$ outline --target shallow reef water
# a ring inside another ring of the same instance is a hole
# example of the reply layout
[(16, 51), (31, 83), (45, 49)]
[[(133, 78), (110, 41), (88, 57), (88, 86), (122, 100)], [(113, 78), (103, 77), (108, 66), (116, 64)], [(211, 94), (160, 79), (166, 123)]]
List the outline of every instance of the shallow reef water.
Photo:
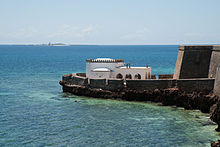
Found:
[(61, 47), (49, 46), (17, 46), (1, 45), (0, 50), (0, 146), (145, 146), (149, 147), (160, 146), (210, 146), (210, 141), (216, 141), (220, 136), (214, 129), (216, 126), (209, 118), (209, 114), (204, 114), (199, 111), (185, 110), (182, 108), (167, 106), (161, 106), (155, 103), (150, 103), (130, 102), (115, 100), (107, 100), (76, 96), (66, 93), (62, 93), (61, 87), (58, 83), (63, 74), (74, 72), (81, 72), (85, 71), (85, 59), (90, 58), (103, 57), (122, 58), (136, 66), (144, 66), (147, 64), (153, 67), (153, 73), (172, 73), (174, 69), (178, 47), (176, 46), (65, 46)]

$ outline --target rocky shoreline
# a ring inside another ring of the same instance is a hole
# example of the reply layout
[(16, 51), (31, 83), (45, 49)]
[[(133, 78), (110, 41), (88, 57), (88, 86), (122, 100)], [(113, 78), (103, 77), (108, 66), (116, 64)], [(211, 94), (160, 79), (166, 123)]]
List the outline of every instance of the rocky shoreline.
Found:
[[(164, 105), (166, 106), (170, 106), (174, 105), (178, 107), (182, 107), (189, 110), (196, 109), (201, 110), (201, 112), (206, 113), (211, 113), (211, 119), (215, 122), (220, 126), (220, 103), (218, 103), (220, 99), (220, 98), (215, 95), (211, 92), (210, 93), (206, 92), (199, 92), (187, 93), (174, 88), (166, 89), (156, 89), (152, 91), (142, 90), (143, 91), (131, 90), (127, 90), (126, 88), (122, 90), (112, 91), (107, 90), (90, 88), (85, 86), (75, 85), (69, 85), (62, 81), (60, 81), (60, 85), (64, 86), (63, 87), (63, 92), (68, 92), (76, 95), (107, 99), (116, 99), (130, 101), (142, 101), (161, 102), (163, 106)], [(220, 131), (219, 127), (215, 130)]]
[[(149, 101), (154, 102), (159, 102), (163, 104), (161, 105), (168, 106), (173, 106), (182, 107), (188, 110), (192, 110), (196, 109), (199, 110), (204, 113), (210, 113), (210, 119), (216, 123), (217, 123), (218, 127), (215, 131), (220, 131), (220, 98), (211, 92), (204, 91), (202, 92), (197, 92), (187, 93), (174, 88), (166, 89), (156, 89), (152, 91), (142, 90), (143, 91), (125, 89), (121, 90), (109, 91), (110, 90), (97, 89), (91, 88), (87, 86), (73, 85), (68, 85), (70, 84), (63, 82), (65, 81), (60, 81), (60, 86), (61, 84), (63, 88), (63, 92), (67, 92), (80, 96), (85, 96), (98, 98), (109, 99), (114, 99), (130, 101), (136, 101), (145, 102)], [(218, 142), (213, 142), (212, 141), (211, 146), (215, 147), (220, 146), (220, 141), (216, 141)]]

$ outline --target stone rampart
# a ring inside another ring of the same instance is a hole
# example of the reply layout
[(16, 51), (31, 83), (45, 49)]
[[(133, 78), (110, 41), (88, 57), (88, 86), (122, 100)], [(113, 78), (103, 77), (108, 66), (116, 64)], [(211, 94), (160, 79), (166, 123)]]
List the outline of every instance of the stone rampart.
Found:
[(178, 57), (176, 63), (174, 78), (179, 79), (202, 78), (208, 78), (209, 72), (210, 61), (211, 57), (212, 51), (213, 46), (180, 46), (179, 49)]
[(149, 90), (151, 91), (157, 89), (164, 89), (171, 88), (175, 87), (176, 80), (170, 79), (163, 79), (165, 80), (159, 79), (152, 79), (150, 80), (126, 80), (126, 85), (127, 89), (140, 91), (143, 90)]
[(62, 81), (63, 81), (68, 84), (71, 85), (77, 85), (86, 86), (88, 83), (88, 78), (79, 76), (78, 77), (76, 73), (72, 73), (74, 74), (69, 74), (65, 75), (62, 77)]
[(101, 89), (105, 89), (106, 87), (106, 79), (89, 79), (89, 87), (94, 88)]
[(177, 80), (177, 86), (180, 91), (191, 92), (209, 92), (213, 90), (214, 86), (215, 79), (211, 79), (205, 78), (203, 79), (181, 79)]
[(175, 69), (173, 77), (175, 79), (179, 79), (180, 75), (181, 68), (184, 52), (184, 46), (179, 46), (179, 49), (177, 58), (176, 62)]
[[(121, 79), (89, 79), (85, 77), (77, 76), (77, 74), (67, 74), (69, 75), (64, 75), (62, 79), (62, 82), (69, 85), (74, 85), (85, 86), (89, 88), (106, 90), (113, 91), (120, 91), (125, 89), (130, 90), (142, 91), (145, 90), (152, 91), (156, 89), (162, 89), (177, 88), (181, 91), (188, 92), (186, 93), (195, 92), (209, 92), (213, 90), (214, 90), (214, 84), (216, 93), (218, 92), (220, 95), (220, 84), (220, 80), (219, 80), (215, 82), (215, 79), (206, 78), (192, 79), (159, 79), (139, 80), (125, 80), (125, 81)], [(220, 74), (218, 78), (220, 79)]]
[[(181, 91), (189, 92), (209, 92), (213, 90), (214, 86), (215, 79), (211, 79), (206, 78), (202, 79), (181, 79), (177, 80), (173, 79), (169, 79), (145, 80), (128, 80), (126, 81), (126, 85), (127, 89), (136, 90), (140, 91), (143, 90), (147, 90), (164, 89), (173, 88), (177, 88)], [(220, 82), (219, 83), (220, 85)]]
[(167, 74), (163, 75), (158, 75), (158, 78), (161, 79), (173, 79), (173, 74)]
[(76, 73), (77, 76), (86, 77), (86, 73)]
[(218, 96), (220, 97), (220, 68), (218, 68), (216, 72), (216, 77), (214, 89), (214, 93)]
[(105, 89), (114, 91), (117, 90), (122, 90), (124, 87), (124, 80), (120, 79), (109, 79), (105, 82), (107, 82), (106, 85)]
[(67, 74), (62, 76), (62, 81), (69, 82), (71, 82), (72, 78), (72, 75), (75, 75), (73, 74)]
[(215, 78), (216, 76), (216, 72), (217, 68), (220, 68), (220, 46), (213, 46), (211, 60), (210, 62), (209, 75), (210, 78)]
[(122, 90), (124, 87), (124, 80), (118, 79), (89, 79), (90, 83), (89, 81), (88, 87), (93, 88), (106, 90), (115, 91)]
[(179, 50), (175, 68), (174, 77), (174, 79), (181, 79), (200, 78), (215, 78), (216, 74), (216, 70), (220, 65), (220, 45), (190, 45), (188, 46), (179, 46)]

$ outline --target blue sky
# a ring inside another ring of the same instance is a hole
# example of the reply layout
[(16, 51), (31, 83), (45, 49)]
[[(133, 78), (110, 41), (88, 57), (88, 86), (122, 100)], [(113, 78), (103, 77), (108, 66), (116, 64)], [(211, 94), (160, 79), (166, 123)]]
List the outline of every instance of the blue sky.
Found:
[(142, 44), (140, 45), (149, 44), (220, 44), (220, 0), (135, 0), (0, 0), (0, 44), (33, 44), (53, 42), (52, 43), (58, 42), (70, 44), (128, 44)]

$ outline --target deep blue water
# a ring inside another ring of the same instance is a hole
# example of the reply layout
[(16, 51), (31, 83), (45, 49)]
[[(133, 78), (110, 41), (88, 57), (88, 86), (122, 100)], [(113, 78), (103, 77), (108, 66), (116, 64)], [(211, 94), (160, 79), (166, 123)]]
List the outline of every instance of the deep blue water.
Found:
[(208, 114), (203, 114), (198, 111), (187, 111), (179, 108), (159, 106), (153, 103), (146, 103), (128, 102), (112, 100), (103, 100), (76, 96), (62, 93), (61, 87), (58, 83), (63, 74), (75, 72), (85, 72), (85, 60), (89, 58), (107, 57), (123, 59), (135, 66), (151, 66), (153, 74), (164, 74), (173, 73), (179, 46), (76, 46), (34, 46), (12, 45), (0, 45), (0, 146), (209, 146), (210, 142), (219, 138), (219, 134), (214, 131), (215, 125), (210, 122)]

